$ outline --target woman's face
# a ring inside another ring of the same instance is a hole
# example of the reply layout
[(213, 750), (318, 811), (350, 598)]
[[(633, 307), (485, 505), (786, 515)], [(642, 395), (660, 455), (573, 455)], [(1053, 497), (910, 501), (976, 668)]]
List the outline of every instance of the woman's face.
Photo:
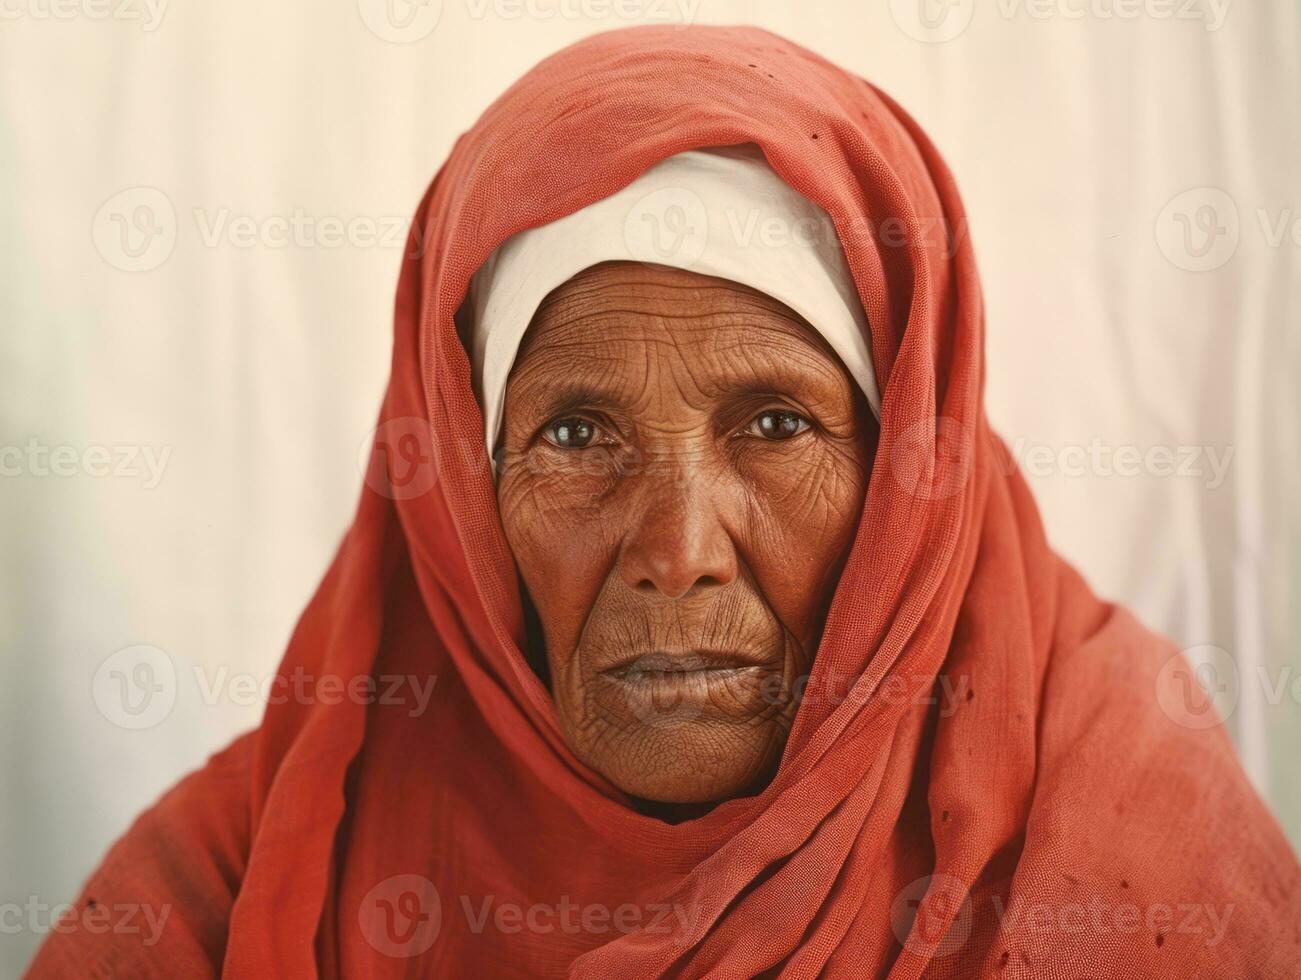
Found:
[(856, 527), (870, 469), (876, 428), (859, 390), (821, 337), (783, 304), (746, 286), (669, 267), (623, 262), (592, 266), (552, 292), (536, 313), (508, 380), (497, 492), (505, 532), (540, 622), (558, 716), (575, 754), (623, 790), (642, 799), (679, 803), (714, 802), (758, 789), (777, 763), (794, 714), (796, 682), (809, 672), (825, 615)]

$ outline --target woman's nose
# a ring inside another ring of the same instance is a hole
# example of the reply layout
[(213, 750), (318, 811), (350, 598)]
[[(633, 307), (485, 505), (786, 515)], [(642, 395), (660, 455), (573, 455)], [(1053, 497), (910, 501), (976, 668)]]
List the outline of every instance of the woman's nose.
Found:
[(681, 598), (694, 590), (730, 584), (737, 575), (737, 558), (734, 543), (721, 518), (721, 509), (726, 506), (728, 492), (717, 480), (689, 465), (668, 465), (660, 475), (642, 475), (646, 482), (638, 496), (641, 503), (620, 552), (620, 573), (627, 586), (639, 591), (656, 591), (670, 599)]

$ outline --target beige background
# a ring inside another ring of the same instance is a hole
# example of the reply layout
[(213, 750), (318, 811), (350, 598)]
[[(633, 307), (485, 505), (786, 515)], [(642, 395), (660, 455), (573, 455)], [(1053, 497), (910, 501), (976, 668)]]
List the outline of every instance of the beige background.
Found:
[[(1123, 600), (1205, 662), (1250, 774), (1296, 839), (1301, 838), (1298, 527), (1298, 290), (1301, 241), (1297, 7), (1287, 0), (1036, 0), (750, 3), (696, 0), (492, 0), (295, 2), (116, 0), (0, 0), (0, 495), (0, 638), (6, 682), (0, 692), (0, 905), (0, 974), (18, 970), (42, 936), (39, 907), (66, 900), (134, 813), (261, 715), (255, 685), (268, 676), (346, 526), (361, 483), (358, 465), (386, 378), (392, 297), (403, 226), (454, 139), (509, 82), (540, 57), (585, 34), (641, 21), (751, 22), (785, 34), (885, 87), (918, 117), (950, 160), (967, 202), (987, 293), (990, 412), (1029, 474), (1052, 540), (1104, 594)], [(114, 685), (143, 665), (167, 690), (138, 715), (113, 706)]]

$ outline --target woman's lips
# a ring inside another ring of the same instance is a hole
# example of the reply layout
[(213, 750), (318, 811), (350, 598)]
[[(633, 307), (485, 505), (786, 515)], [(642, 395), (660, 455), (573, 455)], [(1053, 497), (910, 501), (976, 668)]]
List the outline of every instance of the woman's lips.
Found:
[(599, 676), (618, 692), (619, 703), (644, 724), (689, 723), (703, 715), (732, 714), (739, 712), (746, 716), (762, 710), (763, 680), (774, 668), (771, 659), (737, 653), (692, 650), (679, 652), (655, 651), (624, 658), (614, 666), (600, 672)]
[(679, 675), (712, 673), (733, 674), (764, 666), (766, 658), (734, 652), (718, 652), (698, 650), (674, 651), (657, 650), (622, 656), (615, 664), (600, 671), (602, 675), (621, 680), (658, 679), (662, 676), (666, 680), (681, 679)]

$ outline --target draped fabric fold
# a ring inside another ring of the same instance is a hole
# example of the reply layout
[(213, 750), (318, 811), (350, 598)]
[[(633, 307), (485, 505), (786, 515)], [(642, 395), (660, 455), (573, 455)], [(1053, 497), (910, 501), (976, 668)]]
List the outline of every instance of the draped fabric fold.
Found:
[[(874, 86), (766, 30), (737, 27), (638, 27), (592, 36), (544, 60), (501, 96), (457, 142), (420, 205), (399, 279), (391, 378), (356, 519), (292, 638), (279, 672), (403, 680), (397, 700), (312, 697), (269, 704), (262, 727), (177, 788), (126, 835), (78, 901), (115, 895), (178, 906), (176, 927), (130, 960), (135, 976), (308, 976), (855, 977), (1296, 976), (1301, 872), (1278, 827), (1244, 779), (1222, 726), (1202, 724), (1207, 704), (1179, 680), (1191, 675), (1174, 647), (1092, 592), (1048, 547), (1030, 494), (983, 413), (984, 308), (962, 201), (941, 157), (908, 114)], [(778, 772), (765, 790), (676, 825), (646, 816), (567, 748), (547, 689), (528, 665), (518, 576), (503, 535), (457, 313), (473, 273), (503, 240), (610, 195), (657, 162), (688, 148), (756, 142), (780, 177), (831, 215), (859, 290), (881, 393), (880, 439), (862, 517)], [(158, 848), (214, 854), (213, 801), (236, 814), (240, 857), (201, 917), (185, 911), (206, 901), (180, 861), (158, 862)], [(123, 960), (125, 937), (53, 936), (32, 968), (37, 977)], [(507, 907), (526, 910), (518, 929), (496, 913)], [(411, 692), (434, 684), (425, 710)]]

